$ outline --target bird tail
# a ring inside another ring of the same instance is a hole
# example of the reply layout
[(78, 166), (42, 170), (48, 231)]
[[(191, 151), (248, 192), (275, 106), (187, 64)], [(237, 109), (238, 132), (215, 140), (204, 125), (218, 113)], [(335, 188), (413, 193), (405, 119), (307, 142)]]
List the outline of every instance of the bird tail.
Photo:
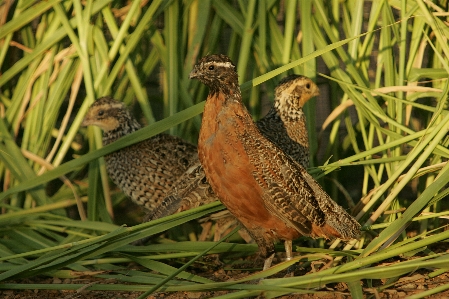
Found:
[(329, 201), (325, 204), (325, 208), (331, 212), (325, 213), (326, 217), (326, 226), (328, 226), (336, 232), (337, 232), (337, 237), (343, 240), (357, 239), (359, 237), (361, 225), (339, 205), (336, 202), (329, 198)]

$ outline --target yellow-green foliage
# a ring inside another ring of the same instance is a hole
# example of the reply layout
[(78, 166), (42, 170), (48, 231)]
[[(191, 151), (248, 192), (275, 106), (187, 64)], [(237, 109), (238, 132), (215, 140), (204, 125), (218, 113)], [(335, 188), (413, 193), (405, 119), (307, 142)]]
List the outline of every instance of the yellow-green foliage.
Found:
[[(347, 282), (354, 297), (361, 294), (360, 280), (395, 278), (423, 267), (435, 269), (435, 275), (447, 269), (449, 255), (432, 253), (428, 246), (449, 238), (440, 217), (447, 217), (448, 171), (448, 140), (449, 116), (447, 106), (449, 55), (446, 1), (441, 0), (430, 3), (421, 0), (395, 1), (322, 0), (280, 1), (183, 0), (125, 1), (102, 0), (92, 1), (24, 1), (2, 1), (0, 26), (0, 181), (3, 185), (0, 201), (0, 280), (39, 274), (67, 277), (96, 270), (116, 270), (103, 278), (127, 279), (135, 290), (155, 290), (164, 283), (167, 290), (206, 290), (228, 288), (239, 290), (232, 298), (242, 298), (268, 290), (267, 297), (293, 292), (307, 292), (327, 282)], [(256, 245), (244, 245), (188, 242), (150, 245), (140, 248), (128, 244), (142, 237), (153, 235), (222, 208), (218, 203), (127, 229), (114, 224), (113, 207), (124, 197), (111, 190), (102, 158), (106, 154), (166, 130), (195, 143), (201, 121), (200, 117), (207, 91), (204, 86), (187, 78), (196, 60), (209, 53), (225, 53), (236, 62), (246, 104), (256, 119), (260, 117), (261, 99), (270, 99), (278, 79), (289, 73), (301, 73), (317, 80), (328, 95), (305, 106), (314, 158), (311, 173), (326, 175), (322, 182), (334, 199), (351, 208), (365, 229), (361, 241), (346, 245), (345, 252), (336, 240), (329, 249), (320, 248), (296, 259), (314, 260), (333, 255), (340, 266), (298, 278), (264, 279), (259, 290), (247, 280), (265, 277), (287, 267), (290, 263), (281, 264), (265, 272), (231, 283), (213, 282), (154, 260), (200, 256), (208, 252), (234, 252), (243, 256), (255, 252)], [(79, 127), (89, 105), (102, 95), (110, 95), (136, 107), (147, 127), (111, 145), (101, 148), (101, 131)], [(315, 109), (328, 104), (332, 112), (325, 123), (327, 135), (316, 133)], [(421, 258), (384, 267), (375, 265), (389, 257), (421, 253)], [(149, 271), (124, 271), (117, 265), (131, 261), (139, 263)], [(76, 207), (77, 220), (67, 214), (68, 207)], [(124, 284), (102, 285), (115, 290), (126, 289)], [(150, 270), (157, 270), (163, 276), (150, 274)]]

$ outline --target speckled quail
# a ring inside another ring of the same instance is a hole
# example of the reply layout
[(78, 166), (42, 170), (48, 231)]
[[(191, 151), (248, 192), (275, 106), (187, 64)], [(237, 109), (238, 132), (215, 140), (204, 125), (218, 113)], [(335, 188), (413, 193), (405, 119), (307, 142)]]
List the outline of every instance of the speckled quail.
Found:
[[(151, 138), (107, 155), (105, 157), (108, 174), (114, 183), (128, 196), (136, 203), (143, 206), (151, 211), (163, 200), (175, 181), (186, 172), (188, 168), (194, 164), (198, 163), (197, 147), (177, 137), (165, 134), (159, 134)], [(100, 127), (103, 131), (103, 145), (106, 145), (142, 128), (124, 104), (107, 96), (96, 100), (89, 109), (83, 121), (82, 126), (94, 125)]]
[(242, 102), (235, 65), (226, 55), (209, 55), (199, 60), (190, 74), (190, 78), (196, 78), (209, 87), (209, 91), (204, 110), (198, 144), (199, 158), (207, 179), (214, 192), (231, 213), (241, 222), (258, 245), (262, 256), (266, 258), (264, 269), (270, 268), (275, 251), (273, 242), (284, 239), (287, 259), (292, 257), (292, 240), (302, 235), (329, 238), (336, 237), (345, 240), (357, 238), (360, 232), (360, 224), (329, 197), (321, 187), (307, 172), (305, 168), (294, 160), (261, 134)]
[[(262, 134), (281, 148), (286, 154), (290, 155), (293, 159), (307, 168), (309, 164), (309, 147), (305, 116), (302, 109), (305, 103), (313, 97), (319, 95), (319, 90), (317, 86), (310, 78), (300, 75), (291, 75), (282, 79), (275, 88), (275, 98), (272, 106), (266, 116), (255, 123)], [(149, 217), (149, 219), (157, 219), (171, 214), (189, 209), (218, 200), (207, 181), (200, 162), (189, 168), (189, 169), (174, 185), (169, 195), (153, 213)], [(221, 219), (230, 214), (220, 213), (210, 216), (216, 220), (218, 219), (222, 230), (233, 224), (231, 219)], [(220, 238), (220, 233), (216, 234), (216, 238)]]

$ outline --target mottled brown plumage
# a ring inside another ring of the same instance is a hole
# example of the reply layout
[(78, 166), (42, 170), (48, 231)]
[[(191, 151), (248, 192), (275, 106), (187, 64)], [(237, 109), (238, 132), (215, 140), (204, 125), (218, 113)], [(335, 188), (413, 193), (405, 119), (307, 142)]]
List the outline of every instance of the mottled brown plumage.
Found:
[[(309, 147), (305, 116), (302, 109), (305, 103), (313, 97), (319, 95), (319, 90), (316, 84), (308, 77), (299, 75), (290, 75), (281, 80), (275, 89), (275, 98), (272, 106), (266, 116), (255, 123), (262, 134), (281, 148), (286, 154), (290, 155), (293, 159), (307, 168), (309, 164)], [(150, 215), (149, 219), (154, 220), (171, 214), (189, 209), (218, 200), (218, 198), (213, 192), (205, 177), (201, 164), (199, 162), (190, 168), (174, 185), (169, 195), (158, 208), (155, 209), (154, 214)], [(218, 233), (217, 238), (220, 237)]]
[[(108, 174), (114, 183), (128, 196), (136, 203), (152, 211), (163, 200), (175, 181), (193, 164), (198, 163), (197, 150), (195, 146), (177, 137), (165, 134), (159, 134), (151, 138), (107, 155), (105, 157)], [(82, 124), (83, 126), (94, 125), (100, 127), (103, 131), (103, 145), (106, 145), (142, 128), (124, 104), (110, 97), (103, 97), (94, 102), (88, 111)]]
[(274, 143), (286, 153), (305, 168), (309, 167), (309, 146), (305, 115), (302, 109), (305, 103), (315, 96), (319, 95), (319, 90), (316, 84), (308, 77), (299, 75), (291, 75), (284, 78), (280, 81), (275, 89), (275, 97), (273, 105), (267, 115), (255, 124), (263, 135)]
[(209, 87), (209, 92), (204, 110), (198, 145), (199, 158), (209, 183), (215, 193), (232, 214), (242, 223), (259, 246), (261, 253), (266, 259), (264, 270), (270, 266), (274, 253), (274, 240), (285, 240), (287, 257), (291, 259), (292, 240), (302, 235), (329, 238), (336, 237), (346, 240), (358, 237), (360, 225), (325, 193), (320, 186), (307, 172), (303, 166), (295, 161), (261, 134), (242, 102), (237, 73), (231, 60), (226, 55), (211, 55), (205, 57), (198, 62), (190, 74), (190, 78), (196, 78)]

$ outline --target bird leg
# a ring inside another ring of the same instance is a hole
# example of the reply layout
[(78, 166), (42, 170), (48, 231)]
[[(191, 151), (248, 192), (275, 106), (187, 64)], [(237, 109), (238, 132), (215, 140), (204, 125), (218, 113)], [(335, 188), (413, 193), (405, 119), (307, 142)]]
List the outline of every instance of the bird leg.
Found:
[(267, 270), (271, 265), (275, 254), (274, 252), (267, 258), (266, 259), (264, 263), (263, 271)]
[[(286, 261), (290, 261), (292, 258), (292, 240), (286, 240), (284, 243), (284, 245), (286, 253)], [(287, 274), (283, 277), (292, 277), (294, 276), (294, 272), (296, 267), (295, 264), (293, 264), (287, 268)]]
[(285, 240), (284, 245), (286, 253), (286, 260), (288, 261), (292, 259), (292, 240)]
[[(286, 253), (286, 260), (288, 261), (292, 259), (292, 240), (286, 240), (284, 243), (284, 245)], [(273, 253), (265, 260), (263, 270), (267, 270), (271, 266), (275, 253)]]

